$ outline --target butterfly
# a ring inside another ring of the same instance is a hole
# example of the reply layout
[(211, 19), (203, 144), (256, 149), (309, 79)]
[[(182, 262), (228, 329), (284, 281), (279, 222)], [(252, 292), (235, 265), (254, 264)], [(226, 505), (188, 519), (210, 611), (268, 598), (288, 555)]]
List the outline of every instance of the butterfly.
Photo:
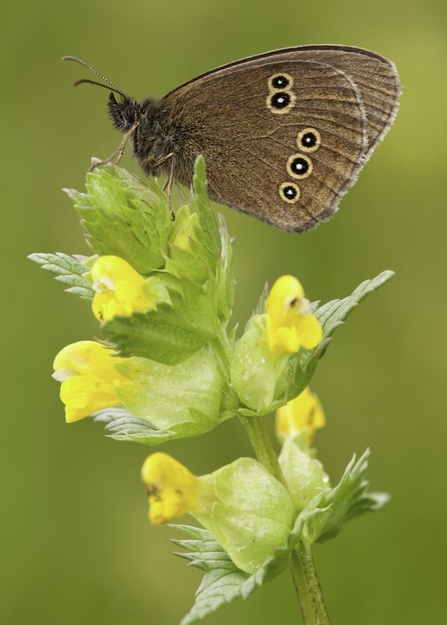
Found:
[(108, 110), (113, 126), (125, 135), (117, 151), (103, 163), (122, 156), (125, 146), (129, 142), (133, 157), (146, 175), (168, 174), (169, 186), (175, 181), (191, 186), (195, 159), (202, 154), (206, 163), (209, 197), (213, 200), (290, 232), (303, 232), (326, 220), (337, 210), (340, 199), (355, 181), (358, 173), (388, 130), (397, 113), (400, 90), (399, 78), (394, 64), (378, 54), (361, 48), (335, 45), (308, 45), (277, 50), (239, 60), (206, 72), (178, 87), (159, 100), (150, 97), (140, 102), (124, 94), (117, 86), (76, 57), (63, 57), (80, 63), (101, 77), (109, 86), (86, 79), (76, 81), (98, 84), (110, 90)]

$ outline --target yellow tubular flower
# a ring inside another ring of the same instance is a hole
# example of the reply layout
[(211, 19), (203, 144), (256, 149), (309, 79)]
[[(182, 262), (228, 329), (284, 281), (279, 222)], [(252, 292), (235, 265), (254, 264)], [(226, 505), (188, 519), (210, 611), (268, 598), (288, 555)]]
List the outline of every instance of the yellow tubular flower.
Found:
[(96, 292), (92, 305), (93, 312), (97, 319), (101, 321), (111, 319), (117, 315), (130, 316), (134, 311), (145, 312), (146, 308), (146, 302), (141, 289), (145, 280), (131, 265), (124, 260), (116, 256), (101, 256), (93, 265), (91, 273), (93, 281), (93, 287)]
[(308, 386), (300, 395), (283, 406), (276, 411), (276, 432), (279, 439), (283, 440), (287, 437), (294, 437), (304, 430), (307, 430), (307, 437), (308, 445), (311, 445), (314, 437), (315, 430), (324, 427), (325, 423), (325, 416), (321, 405), (317, 396), (310, 391)]
[(53, 366), (55, 370), (53, 377), (62, 383), (60, 393), (61, 399), (65, 405), (66, 423), (75, 422), (101, 409), (120, 405), (120, 401), (116, 397), (114, 391), (115, 386), (124, 382), (125, 378), (115, 371), (114, 364), (124, 359), (115, 356), (112, 349), (106, 348), (93, 341), (82, 341), (67, 346), (60, 351), (56, 357)]
[(276, 358), (285, 353), (293, 353), (299, 350), (301, 346), (307, 349), (312, 349), (318, 345), (322, 337), (322, 330), (317, 320), (310, 314), (306, 313), (310, 302), (304, 297), (304, 291), (299, 281), (293, 276), (285, 275), (278, 279), (273, 286), (266, 301), (267, 325), (267, 337), (268, 347), (272, 355)]
[(192, 474), (186, 467), (167, 454), (158, 451), (146, 458), (141, 471), (142, 479), (146, 485), (149, 496), (149, 519), (154, 524), (163, 524), (175, 519), (189, 512), (204, 512), (208, 510), (215, 499), (214, 490), (211, 486), (203, 482)]

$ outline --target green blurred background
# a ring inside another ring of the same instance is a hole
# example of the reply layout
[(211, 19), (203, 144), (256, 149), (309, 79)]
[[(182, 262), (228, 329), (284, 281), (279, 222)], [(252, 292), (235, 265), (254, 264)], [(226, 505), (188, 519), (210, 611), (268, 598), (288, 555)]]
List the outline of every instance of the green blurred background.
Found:
[[(173, 530), (152, 527), (147, 520), (147, 501), (138, 471), (150, 448), (106, 439), (102, 428), (89, 420), (66, 426), (56, 384), (50, 377), (53, 357), (67, 343), (91, 338), (99, 331), (87, 304), (63, 292), (61, 285), (25, 258), (33, 252), (87, 253), (78, 219), (61, 187), (82, 188), (90, 156), (107, 157), (121, 139), (111, 128), (105, 112), (107, 92), (86, 86), (73, 91), (73, 80), (90, 75), (80, 67), (59, 62), (63, 54), (79, 55), (136, 98), (159, 96), (201, 72), (242, 57), (281, 47), (311, 43), (342, 43), (370, 48), (394, 60), (405, 89), (396, 123), (344, 200), (335, 218), (307, 235), (291, 235), (222, 208), (236, 242), (234, 263), (239, 287), (234, 320), (245, 323), (266, 281), (291, 272), (302, 280), (309, 298), (326, 301), (349, 294), (360, 282), (388, 268), (397, 271), (394, 280), (359, 306), (343, 329), (339, 330), (312, 383), (326, 410), (328, 426), (316, 436), (319, 455), (335, 483), (353, 453), (372, 447), (369, 475), (372, 489), (390, 491), (393, 500), (383, 513), (364, 517), (346, 528), (336, 540), (315, 548), (316, 561), (333, 625), (445, 624), (446, 421), (444, 392), (447, 373), (445, 322), (447, 303), (445, 284), (447, 214), (446, 193), (447, 4), (434, 0), (306, 2), (299, 0), (273, 2), (230, 0), (153, 1), (82, 0), (72, 3), (44, 0), (5, 5), (1, 24), (2, 250), (4, 255), (2, 380), (4, 413), (1, 435), (2, 513), (0, 523), (2, 571), (0, 621), (7, 624), (62, 625), (175, 624), (188, 610), (202, 575), (168, 553)], [(291, 581), (287, 572), (244, 602), (236, 601), (208, 618), (209, 625), (301, 622)], [(200, 439), (169, 443), (163, 448), (201, 475), (251, 451), (241, 427), (235, 419)], [(123, 165), (138, 172), (126, 154)]]

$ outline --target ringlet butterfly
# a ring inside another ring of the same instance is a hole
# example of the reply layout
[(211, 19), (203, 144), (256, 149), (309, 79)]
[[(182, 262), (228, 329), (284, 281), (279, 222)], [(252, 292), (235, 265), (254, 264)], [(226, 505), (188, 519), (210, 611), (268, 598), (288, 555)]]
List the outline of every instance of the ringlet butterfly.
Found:
[(199, 154), (204, 156), (207, 168), (208, 190), (210, 199), (291, 232), (302, 232), (329, 218), (337, 209), (341, 197), (355, 181), (358, 173), (392, 123), (397, 112), (400, 89), (398, 74), (393, 63), (376, 53), (357, 47), (333, 45), (308, 45), (276, 50), (230, 63), (207, 72), (181, 85), (159, 100), (148, 98), (140, 102), (126, 95), (114, 84), (85, 63), (74, 57), (63, 57), (80, 63), (101, 77), (109, 86), (86, 79), (76, 81), (76, 85), (87, 81), (110, 89), (108, 112), (114, 127), (125, 134), (117, 151), (103, 163), (122, 156), (126, 143), (130, 143), (133, 156), (147, 176), (168, 172), (169, 188), (174, 179), (187, 186), (191, 186), (194, 162)]

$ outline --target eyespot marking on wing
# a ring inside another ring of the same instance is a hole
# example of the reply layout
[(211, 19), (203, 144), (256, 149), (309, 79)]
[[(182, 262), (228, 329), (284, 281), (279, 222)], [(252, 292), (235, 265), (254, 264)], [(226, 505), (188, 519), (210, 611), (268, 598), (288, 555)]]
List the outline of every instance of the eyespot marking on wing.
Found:
[(321, 136), (318, 130), (308, 127), (310, 128), (306, 128), (299, 133), (297, 139), (297, 145), (300, 150), (307, 153), (314, 152), (320, 147), (321, 143)]
[(296, 203), (299, 199), (301, 191), (298, 185), (293, 182), (285, 182), (280, 185), (279, 190), (279, 194), (282, 200), (286, 201), (288, 203), (292, 204)]
[(286, 167), (289, 175), (293, 178), (298, 179), (302, 179), (306, 178), (311, 175), (313, 168), (313, 164), (311, 160), (308, 156), (304, 154), (299, 153), (291, 155), (287, 161)]

